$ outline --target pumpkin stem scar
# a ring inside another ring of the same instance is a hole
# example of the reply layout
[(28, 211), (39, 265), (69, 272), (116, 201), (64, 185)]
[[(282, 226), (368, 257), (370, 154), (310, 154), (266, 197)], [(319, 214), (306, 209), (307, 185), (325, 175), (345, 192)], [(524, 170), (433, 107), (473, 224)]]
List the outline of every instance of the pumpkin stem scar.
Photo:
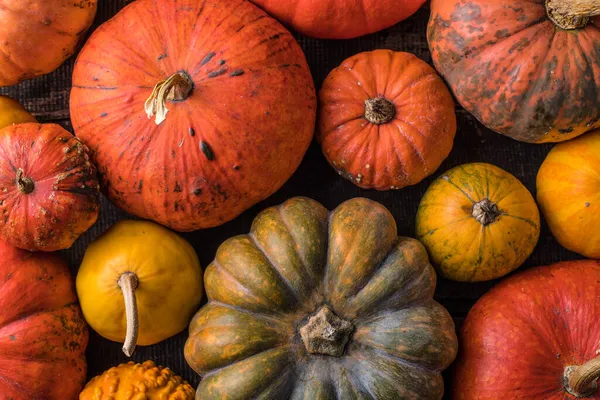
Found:
[(189, 97), (194, 87), (191, 77), (183, 70), (174, 74), (168, 78), (156, 84), (151, 94), (145, 102), (144, 107), (146, 113), (149, 119), (156, 115), (155, 124), (160, 125), (166, 119), (166, 115), (169, 110), (166, 106), (167, 100), (174, 102), (184, 101)]
[(20, 192), (24, 194), (29, 194), (33, 192), (35, 188), (35, 184), (32, 178), (28, 177), (24, 177), (24, 172), (20, 167), (17, 171), (16, 176), (16, 184)]
[(334, 313), (330, 309), (327, 305), (323, 305), (316, 314), (310, 317), (308, 321), (304, 326), (300, 328), (300, 334), (306, 349), (311, 354), (317, 354), (341, 357), (344, 353), (346, 345), (351, 335), (355, 328), (353, 324), (340, 318)]
[(581, 29), (587, 25), (592, 17), (600, 15), (600, 2), (597, 0), (546, 0), (546, 7), (549, 18), (559, 27), (566, 30)]
[(496, 221), (498, 217), (502, 214), (495, 203), (486, 198), (481, 201), (474, 204), (472, 212), (472, 216), (479, 222), (484, 226), (486, 226)]
[(118, 285), (122, 291), (124, 299), (126, 314), (126, 335), (122, 350), (127, 357), (131, 357), (135, 349), (137, 342), (139, 326), (137, 303), (135, 292), (139, 282), (135, 273), (127, 272), (119, 276)]
[(382, 97), (378, 97), (365, 100), (365, 112), (364, 116), (369, 122), (376, 125), (380, 125), (389, 123), (395, 117), (396, 111), (395, 105), (389, 100)]
[(578, 398), (592, 397), (597, 392), (598, 386), (597, 381), (600, 377), (600, 357), (597, 357), (590, 360), (584, 364), (579, 366), (566, 366), (563, 379), (565, 391)]

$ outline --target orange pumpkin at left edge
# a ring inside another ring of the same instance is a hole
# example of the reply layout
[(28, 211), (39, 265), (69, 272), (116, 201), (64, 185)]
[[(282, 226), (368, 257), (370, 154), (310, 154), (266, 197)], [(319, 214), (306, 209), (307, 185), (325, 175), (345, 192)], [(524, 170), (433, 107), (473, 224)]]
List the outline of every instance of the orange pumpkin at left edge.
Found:
[(78, 304), (73, 281), (66, 263), (56, 255), (45, 253), (32, 253), (12, 247), (4, 241), (0, 242), (0, 400), (75, 400), (83, 387), (86, 377), (86, 364), (85, 351), (88, 341), (88, 329)]
[(74, 53), (75, 49), (94, 19), (97, 8), (97, 0), (0, 0), (0, 86), (8, 86), (16, 84), (24, 80), (47, 74), (53, 71), (66, 61)]
[(99, 186), (94, 165), (90, 161), (86, 147), (69, 132), (55, 124), (23, 123), (6, 127), (0, 131), (0, 238), (19, 248), (32, 251), (54, 251), (69, 248), (75, 240), (96, 222), (99, 212)]
[(177, 1), (137, 0), (126, 7), (93, 34), (78, 57), (74, 71), (70, 105), (74, 132), (91, 150), (106, 193), (110, 200), (129, 213), (152, 220), (179, 231), (189, 231), (221, 225), (272, 194), (288, 180), (299, 165), (312, 139), (316, 117), (316, 96), (313, 81), (302, 49), (287, 30), (263, 11), (246, 0)]
[(338, 173), (362, 188), (382, 190), (397, 189), (416, 184), (436, 171), (451, 151), (457, 127), (454, 101), (448, 89), (432, 67), (412, 54), (387, 50), (377, 50), (356, 55), (346, 60), (327, 77), (319, 94), (320, 108), (317, 138), (321, 144), (324, 155)]

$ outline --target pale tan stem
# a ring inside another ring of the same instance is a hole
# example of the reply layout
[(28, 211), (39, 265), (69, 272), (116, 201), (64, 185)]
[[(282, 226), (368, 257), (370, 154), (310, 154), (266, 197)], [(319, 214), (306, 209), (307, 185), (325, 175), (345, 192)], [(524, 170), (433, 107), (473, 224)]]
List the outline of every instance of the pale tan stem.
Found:
[(567, 30), (576, 29), (580, 29), (584, 27), (588, 24), (591, 17), (600, 15), (600, 1), (596, 0), (547, 0), (546, 5), (549, 17), (560, 27)]
[(593, 359), (580, 366), (569, 366), (565, 368), (564, 376), (565, 388), (569, 393), (579, 398), (590, 397), (596, 393), (598, 386), (597, 381), (600, 377), (600, 356)]
[(138, 278), (134, 273), (128, 272), (121, 275), (118, 281), (118, 285), (121, 289), (123, 294), (126, 313), (126, 335), (123, 347), (124, 354), (131, 357), (135, 349), (137, 342), (139, 326), (137, 303), (135, 292), (138, 285)]
[(144, 105), (144, 109), (149, 119), (156, 115), (155, 124), (159, 125), (166, 120), (166, 116), (169, 110), (166, 106), (167, 100), (176, 102), (185, 100), (189, 96), (193, 89), (193, 82), (188, 74), (184, 72), (179, 72), (156, 84), (151, 94), (146, 101)]

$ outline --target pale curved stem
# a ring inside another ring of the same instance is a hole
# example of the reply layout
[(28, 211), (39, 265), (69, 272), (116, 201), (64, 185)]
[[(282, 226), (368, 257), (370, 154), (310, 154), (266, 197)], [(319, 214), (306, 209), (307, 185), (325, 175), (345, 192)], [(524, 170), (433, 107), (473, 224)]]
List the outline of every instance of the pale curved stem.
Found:
[(139, 325), (137, 303), (135, 292), (138, 285), (138, 278), (134, 273), (126, 272), (119, 277), (118, 285), (121, 289), (123, 294), (126, 313), (126, 335), (123, 347), (124, 354), (131, 357), (136, 347), (139, 329)]

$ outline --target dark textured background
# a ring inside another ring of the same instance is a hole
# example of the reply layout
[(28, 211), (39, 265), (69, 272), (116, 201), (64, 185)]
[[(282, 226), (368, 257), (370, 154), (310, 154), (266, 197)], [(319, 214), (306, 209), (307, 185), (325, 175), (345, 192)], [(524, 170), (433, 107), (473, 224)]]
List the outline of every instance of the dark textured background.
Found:
[[(457, 104), (459, 126), (454, 148), (450, 156), (433, 176), (414, 187), (392, 192), (379, 192), (362, 190), (337, 175), (324, 158), (317, 143), (313, 143), (299, 169), (283, 188), (267, 200), (255, 206), (233, 221), (220, 227), (182, 235), (196, 247), (203, 268), (211, 262), (219, 244), (231, 236), (248, 232), (253, 219), (261, 209), (281, 203), (292, 196), (309, 196), (331, 209), (352, 197), (367, 197), (380, 202), (390, 209), (397, 221), (399, 234), (403, 236), (414, 236), (415, 224), (414, 218), (420, 199), (433, 179), (449, 168), (468, 162), (486, 162), (497, 165), (515, 175), (535, 194), (535, 174), (552, 145), (534, 145), (517, 142), (488, 130)], [(431, 64), (431, 59), (426, 40), (426, 28), (430, 10), (425, 6), (411, 18), (385, 31), (353, 40), (338, 41), (316, 40), (296, 35), (306, 54), (318, 89), (328, 73), (346, 58), (360, 52), (383, 48), (411, 52)], [(19, 100), (42, 122), (56, 122), (71, 130), (68, 107), (74, 57), (52, 74), (11, 87), (0, 89), (0, 93), (9, 95)], [(183, 356), (183, 348), (187, 335), (183, 333), (157, 345), (137, 349), (133, 357), (135, 361), (153, 360), (172, 369), (196, 386), (200, 379), (187, 365)], [(439, 279), (436, 299), (449, 310), (459, 327), (473, 303), (495, 283), (462, 284)], [(92, 331), (87, 352), (90, 378), (127, 359), (121, 352), (121, 345), (104, 340)], [(104, 199), (99, 222), (69, 250), (64, 252), (75, 274), (87, 244), (119, 219), (128, 216)], [(580, 257), (563, 249), (552, 237), (544, 222), (539, 243), (533, 254), (520, 269)], [(114, 15), (129, 1), (123, 0), (101, 0), (93, 29)]]

